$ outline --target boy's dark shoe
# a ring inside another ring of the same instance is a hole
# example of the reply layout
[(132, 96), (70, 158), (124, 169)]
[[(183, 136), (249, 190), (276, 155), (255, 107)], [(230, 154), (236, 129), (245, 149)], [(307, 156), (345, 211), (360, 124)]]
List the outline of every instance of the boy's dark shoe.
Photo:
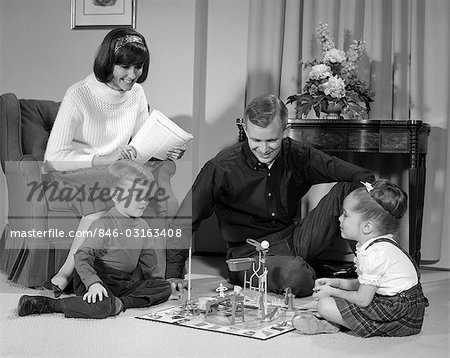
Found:
[(52, 312), (56, 312), (50, 304), (52, 299), (48, 297), (42, 296), (30, 296), (24, 295), (19, 299), (18, 308), (17, 312), (19, 316), (25, 316), (33, 314), (54, 313)]
[(62, 295), (63, 291), (60, 287), (52, 283), (50, 279), (49, 278), (42, 286), (43, 288), (49, 290), (53, 292), (55, 298), (59, 298)]

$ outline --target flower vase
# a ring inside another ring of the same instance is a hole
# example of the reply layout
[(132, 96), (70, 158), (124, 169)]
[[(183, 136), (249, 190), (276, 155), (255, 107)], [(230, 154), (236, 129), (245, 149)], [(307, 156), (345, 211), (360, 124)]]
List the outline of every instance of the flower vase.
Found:
[(324, 110), (325, 114), (324, 118), (326, 119), (335, 120), (340, 120), (344, 118), (341, 116), (341, 112), (343, 107), (343, 103), (340, 101), (329, 101), (326, 103), (326, 107)]

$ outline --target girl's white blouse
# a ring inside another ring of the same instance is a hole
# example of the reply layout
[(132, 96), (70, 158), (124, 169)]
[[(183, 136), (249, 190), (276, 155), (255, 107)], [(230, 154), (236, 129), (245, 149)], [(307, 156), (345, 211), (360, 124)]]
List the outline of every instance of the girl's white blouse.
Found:
[(380, 238), (387, 238), (394, 241), (392, 234), (371, 239), (362, 245), (356, 244), (356, 256), (354, 260), (358, 275), (358, 279), (360, 284), (376, 286), (378, 294), (391, 296), (415, 286), (418, 282), (418, 278), (416, 270), (413, 264), (407, 255), (394, 245), (388, 242), (378, 242), (370, 246), (373, 241)]

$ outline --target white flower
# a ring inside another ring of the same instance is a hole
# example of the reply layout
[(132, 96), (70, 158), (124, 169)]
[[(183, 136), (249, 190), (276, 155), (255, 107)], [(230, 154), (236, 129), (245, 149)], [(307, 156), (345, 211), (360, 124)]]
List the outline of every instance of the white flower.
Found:
[(321, 88), (323, 92), (327, 95), (329, 95), (334, 98), (340, 98), (345, 97), (346, 93), (345, 88), (345, 84), (344, 80), (336, 76), (333, 76), (329, 78), (327, 82), (321, 85)]
[(326, 63), (341, 63), (345, 61), (346, 60), (346, 56), (344, 51), (337, 49), (331, 49), (327, 51), (326, 51), (324, 55), (323, 61)]
[(329, 77), (332, 76), (331, 68), (328, 66), (324, 64), (321, 64), (313, 66), (309, 74), (309, 77), (316, 80), (324, 79)]
[(322, 56), (305, 62), (299, 61), (304, 70), (310, 69), (309, 76), (301, 90), (302, 92), (288, 97), (288, 103), (297, 103), (297, 112), (300, 117), (307, 116), (313, 108), (318, 117), (320, 112), (328, 113), (330, 109), (329, 103), (339, 104), (343, 111), (351, 118), (368, 118), (370, 107), (369, 102), (372, 102), (374, 94), (366, 83), (358, 78), (357, 68), (357, 64), (364, 53), (365, 47), (365, 43), (362, 39), (358, 41), (354, 40), (350, 45), (347, 52), (337, 49), (328, 28), (327, 24), (319, 23), (317, 30), (317, 38), (322, 50)]

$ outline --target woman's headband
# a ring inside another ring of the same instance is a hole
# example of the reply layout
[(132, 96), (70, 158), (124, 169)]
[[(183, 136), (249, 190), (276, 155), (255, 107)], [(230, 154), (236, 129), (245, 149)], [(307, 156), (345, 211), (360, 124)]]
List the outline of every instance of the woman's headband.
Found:
[(142, 38), (136, 35), (126, 35), (122, 37), (121, 37), (116, 40), (114, 51), (115, 54), (124, 46), (129, 43), (136, 43), (143, 44), (143, 42)]

